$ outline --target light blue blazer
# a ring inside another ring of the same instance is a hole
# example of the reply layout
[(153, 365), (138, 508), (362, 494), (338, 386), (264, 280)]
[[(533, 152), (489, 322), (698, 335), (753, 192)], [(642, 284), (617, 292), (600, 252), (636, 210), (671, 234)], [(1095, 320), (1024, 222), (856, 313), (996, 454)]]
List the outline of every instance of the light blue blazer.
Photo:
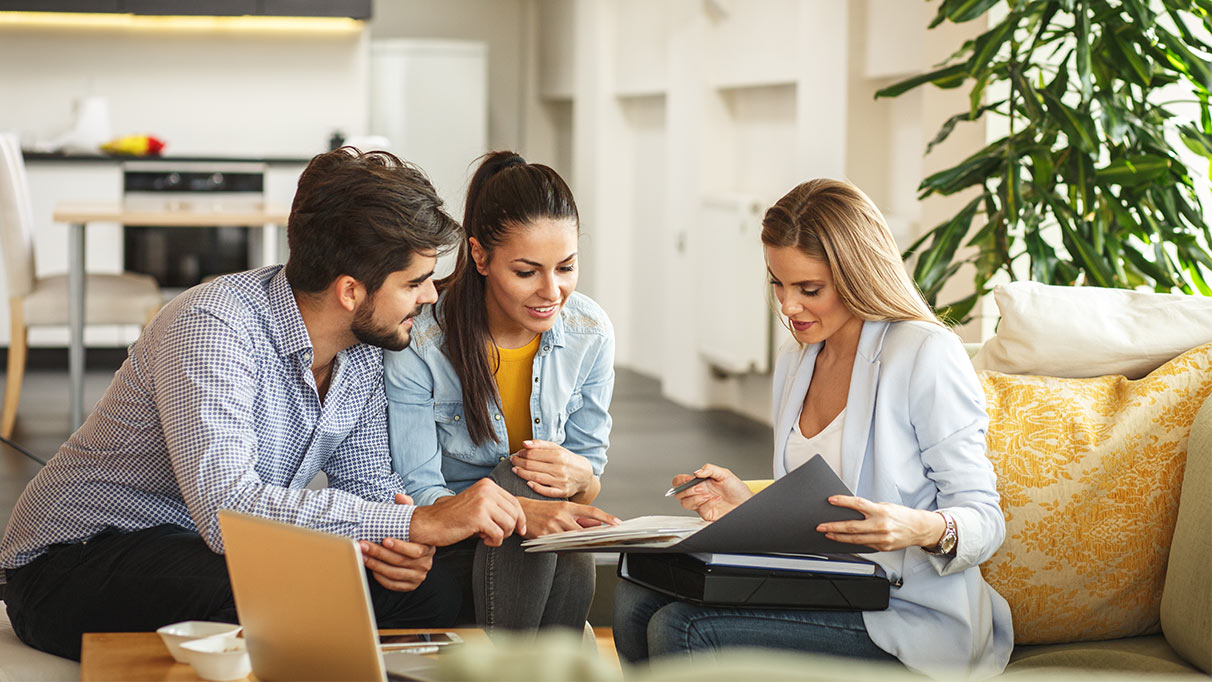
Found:
[[(851, 378), (843, 427), (841, 478), (856, 495), (875, 501), (895, 503), (919, 509), (948, 511), (956, 521), (959, 541), (954, 558), (929, 555), (918, 547), (869, 555), (904, 583), (892, 589), (889, 609), (862, 614), (871, 640), (912, 669), (935, 677), (960, 674), (976, 678), (994, 676), (1004, 669), (1014, 644), (1009, 606), (984, 580), (978, 567), (1001, 545), (1005, 531), (994, 472), (985, 454), (985, 435), (988, 422), (982, 389), (960, 340), (947, 329), (921, 322), (866, 321), (863, 326)], [(789, 434), (800, 413), (822, 344), (801, 347), (793, 342), (780, 353), (774, 374), (775, 478), (785, 475), (784, 455)]]

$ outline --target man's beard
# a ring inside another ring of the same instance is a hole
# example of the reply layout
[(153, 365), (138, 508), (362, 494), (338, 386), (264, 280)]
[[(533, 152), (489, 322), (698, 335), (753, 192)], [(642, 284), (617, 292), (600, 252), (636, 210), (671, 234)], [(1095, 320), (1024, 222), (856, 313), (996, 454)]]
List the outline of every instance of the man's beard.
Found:
[[(396, 351), (403, 351), (409, 344), (412, 336), (406, 331), (401, 331), (397, 325), (389, 325), (379, 326), (375, 324), (374, 319), (375, 308), (373, 302), (369, 301), (356, 311), (351, 326), (352, 332), (359, 342), (387, 350)], [(419, 308), (411, 313), (408, 318), (414, 317), (421, 312)]]

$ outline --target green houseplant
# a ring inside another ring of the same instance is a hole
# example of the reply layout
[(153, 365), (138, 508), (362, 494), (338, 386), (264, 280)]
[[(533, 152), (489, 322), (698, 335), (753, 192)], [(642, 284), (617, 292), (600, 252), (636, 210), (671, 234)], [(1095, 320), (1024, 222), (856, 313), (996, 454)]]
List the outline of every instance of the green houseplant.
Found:
[(986, 116), (1004, 117), (1008, 133), (954, 166), (925, 178), (919, 188), (919, 199), (969, 190), (975, 195), (955, 216), (928, 231), (906, 251), (906, 258), (917, 255), (913, 276), (932, 305), (944, 283), (968, 262), (975, 266), (975, 294), (937, 307), (941, 315), (954, 321), (964, 321), (997, 273), (1053, 284), (1079, 284), (1212, 294), (1212, 259), (1209, 255), (1212, 233), (1204, 217), (1196, 177), (1180, 158), (1179, 146), (1212, 159), (1212, 115), (1208, 104), (1212, 81), (1212, 0), (942, 0), (931, 28), (945, 21), (966, 22), (990, 15), (989, 30), (966, 43), (934, 70), (879, 90), (875, 97), (894, 97), (927, 83), (943, 88), (969, 87), (970, 107), (946, 120), (926, 151), (945, 139), (956, 125)]

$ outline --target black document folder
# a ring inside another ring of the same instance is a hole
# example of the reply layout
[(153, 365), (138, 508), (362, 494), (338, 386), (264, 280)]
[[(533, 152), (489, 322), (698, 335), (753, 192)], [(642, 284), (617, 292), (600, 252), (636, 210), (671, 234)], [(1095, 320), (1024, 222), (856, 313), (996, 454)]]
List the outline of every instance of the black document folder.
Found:
[(618, 574), (621, 578), (681, 600), (703, 605), (858, 611), (887, 609), (891, 586), (883, 570), (876, 566), (874, 575), (850, 575), (799, 571), (746, 568), (708, 564), (686, 554), (674, 553), (625, 553), (620, 556)]
[[(829, 496), (852, 494), (820, 455), (816, 455), (712, 523), (704, 524), (696, 518), (668, 517), (642, 517), (630, 520), (617, 527), (605, 526), (558, 533), (523, 541), (526, 551), (670, 552), (769, 553), (792, 553), (841, 554), (874, 550), (864, 546), (839, 542), (828, 538), (816, 529), (821, 522), (861, 520), (864, 516), (857, 511), (828, 503)], [(651, 519), (681, 521), (681, 528), (625, 537), (617, 535), (630, 524)]]

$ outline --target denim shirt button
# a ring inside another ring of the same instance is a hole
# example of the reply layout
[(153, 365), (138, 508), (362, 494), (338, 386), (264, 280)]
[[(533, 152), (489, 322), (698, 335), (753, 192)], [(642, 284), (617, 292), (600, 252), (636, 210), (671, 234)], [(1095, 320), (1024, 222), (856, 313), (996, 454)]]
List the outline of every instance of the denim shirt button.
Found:
[(548, 345), (543, 347), (543, 352), (550, 352), (551, 348), (552, 347)]
[(453, 419), (457, 422), (460, 421), (461, 417), (460, 415), (455, 415)]
[(505, 456), (500, 456), (499, 459), (499, 461), (503, 462), (504, 461), (508, 458)]
[(540, 424), (540, 418), (535, 418), (534, 421), (535, 424)]
[(501, 416), (500, 414), (493, 415), (495, 420), (500, 421), (502, 417)]

